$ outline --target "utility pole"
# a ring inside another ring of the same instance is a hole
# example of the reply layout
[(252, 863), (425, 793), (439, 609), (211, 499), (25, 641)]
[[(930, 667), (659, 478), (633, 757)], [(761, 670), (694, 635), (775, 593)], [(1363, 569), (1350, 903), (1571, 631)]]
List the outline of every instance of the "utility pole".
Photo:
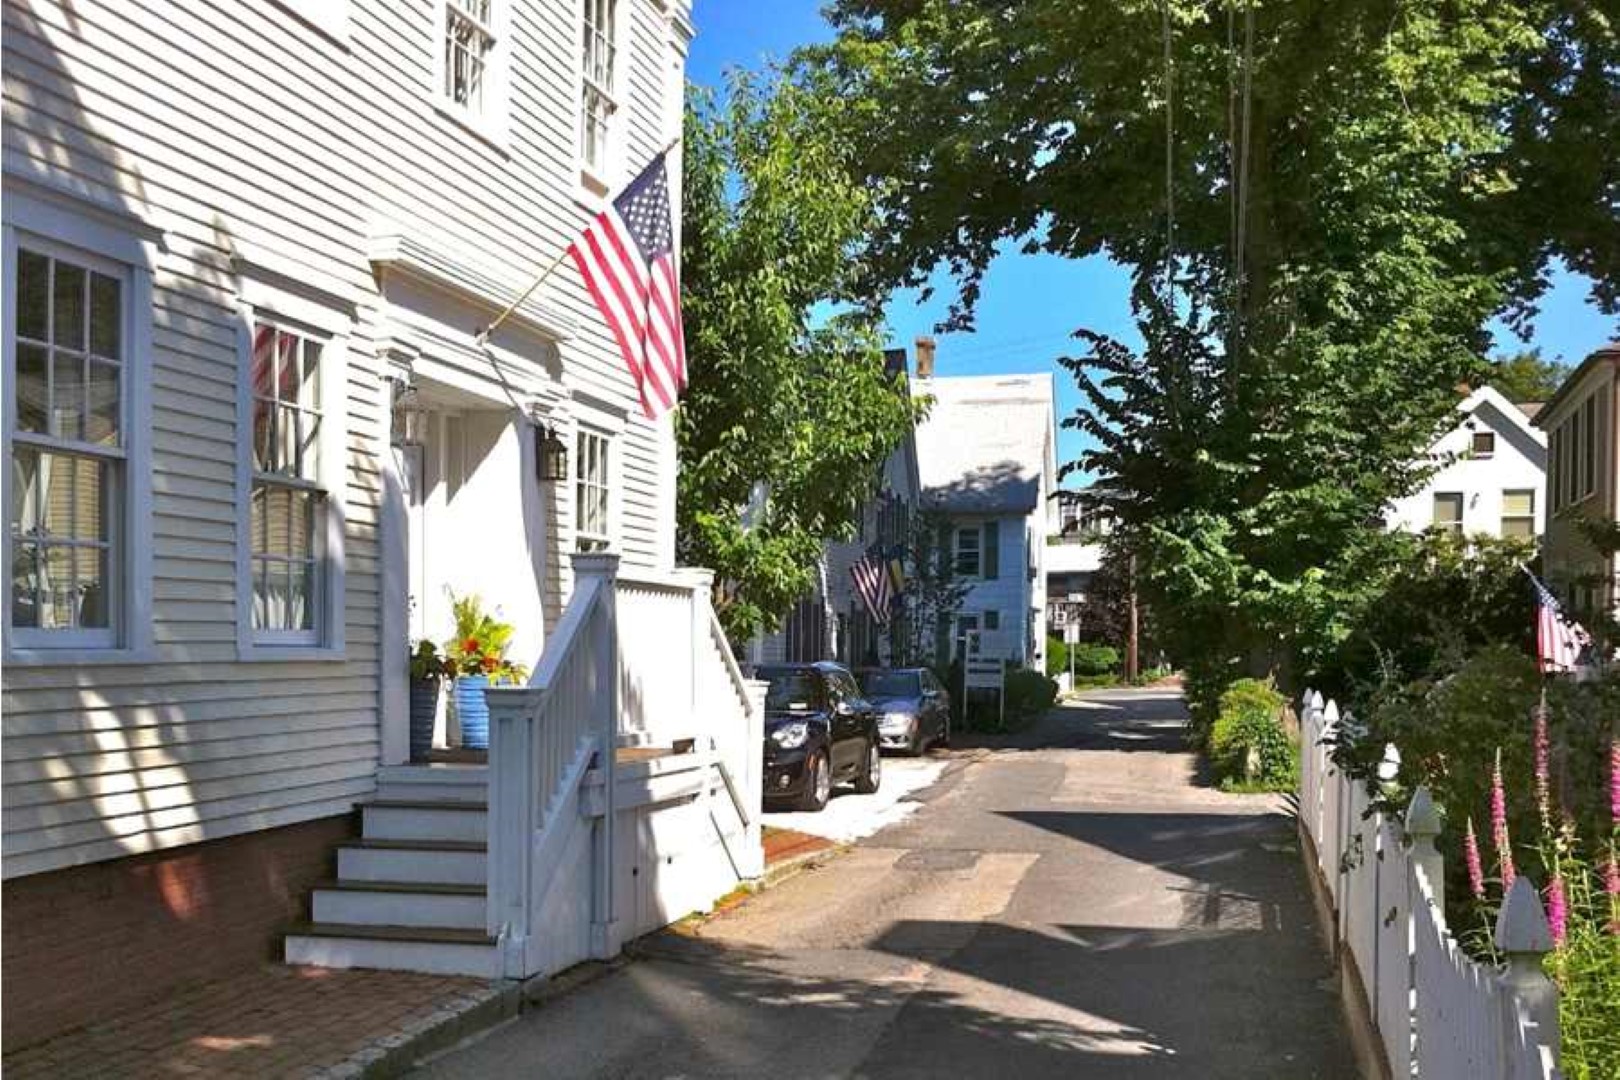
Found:
[(1139, 620), (1136, 581), (1136, 558), (1133, 553), (1128, 559), (1128, 607), (1129, 613), (1127, 650), (1125, 672), (1127, 682), (1134, 682), (1139, 676)]

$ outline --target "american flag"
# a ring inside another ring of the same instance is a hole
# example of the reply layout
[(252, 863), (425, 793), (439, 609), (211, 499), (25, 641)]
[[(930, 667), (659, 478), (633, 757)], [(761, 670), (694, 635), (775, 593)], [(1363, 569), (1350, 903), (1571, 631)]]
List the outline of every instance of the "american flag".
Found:
[(596, 305), (612, 331), (637, 388), (643, 410), (653, 420), (672, 408), (686, 383), (685, 353), (673, 241), (674, 237), (666, 165), (667, 152), (660, 154), (596, 217), (568, 252), (577, 266)]
[(1551, 590), (1526, 567), (1535, 594), (1537, 609), (1537, 657), (1542, 673), (1568, 673), (1576, 670), (1582, 654), (1591, 643), (1590, 635), (1580, 624), (1566, 615)]
[(868, 555), (852, 565), (850, 572), (855, 586), (874, 620), (880, 624), (888, 623), (892, 596), (892, 582), (886, 561), (878, 556)]

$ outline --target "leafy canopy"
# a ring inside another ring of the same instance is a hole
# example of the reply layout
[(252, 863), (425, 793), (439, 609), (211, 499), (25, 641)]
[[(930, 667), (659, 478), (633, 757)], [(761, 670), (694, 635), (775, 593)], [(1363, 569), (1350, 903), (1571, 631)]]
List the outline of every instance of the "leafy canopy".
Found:
[[(811, 586), (824, 540), (849, 536), (863, 502), (874, 493), (882, 462), (919, 413), (902, 380), (884, 373), (880, 323), (865, 307), (847, 307), (860, 293), (865, 241), (876, 223), (876, 199), (854, 171), (851, 148), (836, 136), (834, 101), (812, 81), (734, 76), (723, 103), (694, 92), (685, 124), (683, 310), (691, 382), (676, 421), (679, 454), (677, 541), (681, 560), (715, 570), (717, 610), (728, 635), (739, 641), (778, 621)], [(819, 324), (813, 316), (828, 304), (846, 307)]]

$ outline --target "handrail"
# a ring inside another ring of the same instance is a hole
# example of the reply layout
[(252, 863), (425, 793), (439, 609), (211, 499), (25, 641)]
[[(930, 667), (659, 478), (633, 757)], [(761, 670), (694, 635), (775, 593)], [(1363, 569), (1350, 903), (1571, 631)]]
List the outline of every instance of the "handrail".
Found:
[(601, 583), (597, 578), (586, 579), (581, 588), (575, 591), (550, 637), (548, 644), (561, 643), (557, 648), (543, 648), (541, 657), (529, 679), (529, 686), (539, 689), (549, 689), (559, 673), (573, 654), (582, 636), (579, 631), (600, 601)]
[(745, 801), (739, 792), (729, 769), (723, 760), (717, 757), (713, 763), (718, 768), (725, 787), (742, 824), (745, 828), (751, 824), (752, 820), (746, 807)]
[(746, 703), (748, 699), (747, 688), (747, 681), (736, 661), (718, 618), (711, 604), (708, 609), (711, 639), (721, 645), (719, 652), (736, 690)]

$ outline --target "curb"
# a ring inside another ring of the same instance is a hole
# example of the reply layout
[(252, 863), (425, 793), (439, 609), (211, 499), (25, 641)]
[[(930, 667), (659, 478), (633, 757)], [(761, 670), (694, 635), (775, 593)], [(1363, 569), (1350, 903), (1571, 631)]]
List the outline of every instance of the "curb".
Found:
[(518, 1015), (523, 1001), (522, 985), (514, 982), (492, 982), (485, 989), (463, 996), (461, 1001), (432, 1013), (405, 1027), (373, 1042), (340, 1063), (313, 1074), (321, 1080), (373, 1080), (404, 1075), (423, 1060)]

